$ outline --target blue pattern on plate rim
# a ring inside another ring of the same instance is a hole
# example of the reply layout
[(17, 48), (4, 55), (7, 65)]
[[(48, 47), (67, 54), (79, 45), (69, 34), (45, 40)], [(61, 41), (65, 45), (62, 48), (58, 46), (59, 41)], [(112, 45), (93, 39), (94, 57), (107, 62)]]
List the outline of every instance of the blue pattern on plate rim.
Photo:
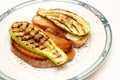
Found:
[(101, 13), (96, 9), (90, 5), (83, 2), (79, 2), (79, 6), (80, 5), (86, 8), (92, 12), (101, 20), (103, 24), (107, 24), (109, 22), (107, 20), (102, 13)]
[[(85, 71), (81, 73), (70, 79), (67, 80), (79, 80), (84, 78), (90, 74), (88, 73), (90, 73), (96, 70), (96, 68), (98, 68), (104, 60), (106, 57), (110, 49), (112, 42), (112, 32), (109, 24), (107, 20), (101, 12), (100, 12), (96, 9), (90, 5), (83, 2), (76, 0), (77, 1), (73, 0), (69, 1), (71, 0), (57, 0), (55, 1), (60, 1), (67, 2), (79, 5), (89, 10), (99, 18), (103, 24), (106, 32), (106, 46), (105, 44), (104, 49), (101, 55), (97, 61), (90, 67)], [(6, 17), (13, 12), (17, 10), (26, 6), (40, 2), (47, 1), (51, 1), (49, 0), (29, 0), (31, 1), (27, 1), (18, 5), (17, 5), (14, 7), (8, 10), (2, 14), (0, 16), (0, 22)], [(0, 77), (5, 80), (14, 80), (14, 79), (8, 76), (1, 72), (0, 73)]]

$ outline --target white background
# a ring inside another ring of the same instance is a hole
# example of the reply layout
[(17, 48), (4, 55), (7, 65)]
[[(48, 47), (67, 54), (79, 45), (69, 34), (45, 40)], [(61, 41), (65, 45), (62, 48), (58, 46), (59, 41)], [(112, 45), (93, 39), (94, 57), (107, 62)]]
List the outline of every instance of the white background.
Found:
[[(109, 23), (111, 26), (113, 36), (113, 40), (111, 49), (108, 56), (107, 57), (104, 62), (102, 66), (95, 72), (84, 80), (120, 80), (120, 48), (119, 50), (120, 46), (120, 27), (119, 29), (120, 25), (120, 0), (80, 0), (87, 3), (93, 6), (101, 12), (102, 12), (109, 22)], [(28, 0), (0, 0), (0, 15), (7, 10), (18, 4), (22, 2), (26, 1)]]

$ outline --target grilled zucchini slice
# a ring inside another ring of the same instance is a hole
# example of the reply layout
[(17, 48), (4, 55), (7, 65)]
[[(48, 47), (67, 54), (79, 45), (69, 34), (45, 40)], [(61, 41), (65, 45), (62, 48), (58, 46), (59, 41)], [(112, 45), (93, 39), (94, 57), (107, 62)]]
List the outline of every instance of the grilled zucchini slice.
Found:
[(60, 65), (66, 62), (67, 62), (68, 58), (66, 54), (58, 47), (56, 45), (44, 32), (43, 30), (32, 24), (25, 21), (21, 21), (23, 22), (17, 22), (13, 23), (11, 27), (9, 28), (9, 32), (12, 39), (18, 44), (25, 49), (34, 53), (37, 54), (44, 56), (48, 58), (52, 61), (57, 65)]
[(79, 36), (88, 34), (90, 30), (90, 26), (88, 22), (80, 16), (79, 16), (76, 14), (69, 11), (64, 10), (60, 9), (54, 9), (46, 10), (42, 8), (40, 8), (37, 10), (37, 14), (41, 16), (45, 17), (54, 23), (59, 27), (72, 34)]

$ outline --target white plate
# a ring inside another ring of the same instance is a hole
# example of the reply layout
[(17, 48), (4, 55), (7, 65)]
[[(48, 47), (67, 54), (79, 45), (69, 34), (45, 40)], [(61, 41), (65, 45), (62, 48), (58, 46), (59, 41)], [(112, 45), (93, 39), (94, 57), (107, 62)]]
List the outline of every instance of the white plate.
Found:
[[(0, 16), (0, 77), (6, 80), (14, 80), (12, 79), (20, 80), (64, 80), (68, 79), (73, 80), (83, 79), (84, 78), (97, 69), (98, 67), (103, 61), (106, 57), (109, 51), (111, 45), (112, 39), (112, 35), (109, 23), (108, 22), (104, 16), (97, 10), (93, 7), (83, 2), (77, 1), (56, 1), (52, 0), (48, 1), (40, 1), (32, 0), (34, 1), (29, 1), (18, 5), (10, 9), (4, 13)], [(90, 36), (86, 44), (85, 45), (78, 49), (76, 49), (76, 54), (73, 60), (60, 67), (48, 68), (43, 69), (39, 68), (36, 68), (32, 67), (25, 62), (20, 59), (13, 54), (10, 49), (10, 36), (8, 30), (11, 25), (14, 21), (27, 21), (31, 22), (32, 17), (36, 14), (37, 9), (41, 7), (42, 8), (48, 9), (53, 8), (60, 8), (68, 10), (73, 12), (81, 16), (86, 20), (89, 22), (91, 31), (90, 34)]]

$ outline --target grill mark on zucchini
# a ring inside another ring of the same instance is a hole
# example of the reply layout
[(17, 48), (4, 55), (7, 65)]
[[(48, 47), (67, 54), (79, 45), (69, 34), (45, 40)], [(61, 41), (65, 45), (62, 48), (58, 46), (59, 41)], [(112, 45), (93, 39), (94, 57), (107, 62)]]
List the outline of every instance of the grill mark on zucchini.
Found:
[(74, 27), (78, 33), (80, 33), (76, 26), (77, 25), (71, 24), (73, 27), (74, 25)]

